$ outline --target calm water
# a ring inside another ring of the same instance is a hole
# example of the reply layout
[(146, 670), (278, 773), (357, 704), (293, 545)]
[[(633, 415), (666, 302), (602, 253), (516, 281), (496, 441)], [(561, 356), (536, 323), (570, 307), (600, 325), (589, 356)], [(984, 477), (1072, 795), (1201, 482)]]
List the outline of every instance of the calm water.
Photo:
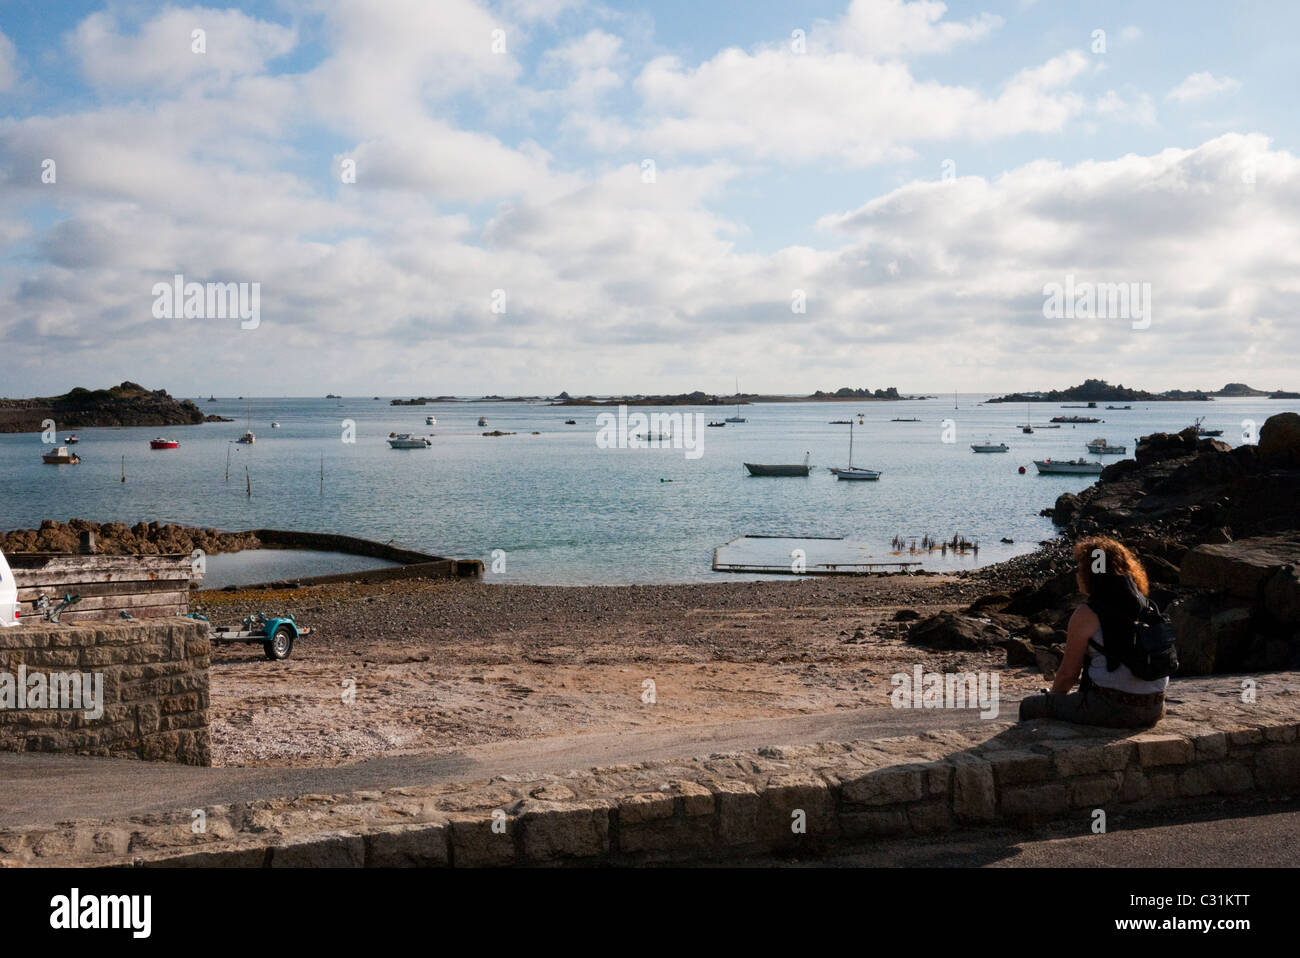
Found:
[[(1101, 435), (1132, 450), (1137, 435), (1187, 426), (1200, 414), (1233, 445), (1242, 442), (1242, 421), (1300, 409), (1297, 401), (1225, 400), (1203, 403), (1137, 403), (1131, 411), (1061, 410), (1057, 404), (1034, 404), (1031, 418), (1038, 424), (1057, 414), (1098, 414), (1106, 423), (1021, 434), (1025, 406), (979, 404), (987, 395), (944, 399), (887, 403), (769, 404), (743, 407), (749, 422), (703, 431), (703, 455), (694, 460), (675, 449), (600, 449), (596, 443), (598, 408), (496, 403), (446, 403), (392, 408), (385, 399), (274, 399), (199, 401), (202, 409), (237, 421), (186, 427), (79, 430), (81, 466), (45, 466), (38, 434), (0, 435), (0, 529), (35, 527), (44, 518), (132, 522), (152, 519), (233, 530), (266, 527), (343, 533), (452, 556), (491, 559), (493, 550), (505, 550), (505, 571), (487, 580), (538, 583), (659, 583), (736, 578), (709, 570), (713, 548), (741, 534), (847, 536), (861, 561), (889, 561), (893, 536), (979, 539), (981, 565), (1026, 551), (1054, 533), (1050, 521), (1037, 514), (1063, 493), (1090, 485), (1090, 477), (1038, 477), (1031, 460), (1085, 455), (1084, 442)], [(825, 467), (847, 464), (848, 427), (827, 424), (863, 412), (866, 424), (854, 427), (854, 464), (884, 470), (879, 482), (838, 482)], [(809, 478), (763, 479), (747, 477), (741, 462), (800, 462), (807, 450), (817, 468)], [(435, 434), (431, 449), (391, 450), (385, 440), (391, 431)], [(1007, 454), (973, 454), (968, 444), (988, 438), (1011, 445)], [(927, 556), (927, 568), (971, 567), (976, 559)], [(160, 433), (180, 440), (178, 450), (151, 452), (147, 440)], [(479, 415), (515, 436), (484, 438), (475, 423)], [(259, 441), (252, 447), (234, 445), (249, 416)], [(718, 420), (734, 410), (675, 408)], [(343, 419), (356, 422), (356, 443), (341, 442)], [(942, 442), (945, 417), (956, 420), (956, 443)], [(252, 480), (252, 498), (246, 497), (245, 466)], [(123, 455), (127, 482), (119, 482)]]
[(358, 555), (310, 550), (261, 549), (207, 556), (202, 586), (206, 589), (219, 589), (229, 585), (246, 585), (278, 581), (284, 579), (339, 574), (395, 566), (399, 563)]

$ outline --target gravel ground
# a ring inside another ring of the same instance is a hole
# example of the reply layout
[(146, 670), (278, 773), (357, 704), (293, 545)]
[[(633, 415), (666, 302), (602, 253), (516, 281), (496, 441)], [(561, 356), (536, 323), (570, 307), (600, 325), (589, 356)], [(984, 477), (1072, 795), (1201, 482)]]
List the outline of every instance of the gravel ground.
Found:
[(326, 765), (384, 754), (454, 750), (465, 745), (566, 734), (810, 713), (888, 703), (891, 675), (920, 663), (928, 670), (1003, 672), (1003, 688), (1038, 688), (1042, 677), (1027, 669), (1006, 670), (1003, 651), (932, 653), (906, 646), (893, 614), (903, 608), (925, 613), (964, 605), (988, 591), (1010, 589), (1024, 571), (1000, 566), (986, 573), (619, 587), (504, 586), (462, 581), (409, 581), (371, 585), (343, 584), (287, 591), (199, 592), (195, 606), (220, 624), (232, 624), (249, 611), (292, 612), (313, 630), (284, 662), (266, 661), (259, 646), (220, 646), (212, 658), (213, 759), (223, 765)]

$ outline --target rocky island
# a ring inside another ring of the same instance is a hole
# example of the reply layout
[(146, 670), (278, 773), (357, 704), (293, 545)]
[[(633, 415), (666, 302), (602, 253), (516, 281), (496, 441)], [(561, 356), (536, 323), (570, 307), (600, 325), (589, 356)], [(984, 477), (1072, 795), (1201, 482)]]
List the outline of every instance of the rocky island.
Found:
[(1010, 394), (1005, 396), (989, 399), (988, 403), (1059, 402), (1172, 401), (1209, 400), (1211, 396), (1205, 392), (1174, 390), (1158, 393), (1111, 384), (1101, 379), (1088, 379), (1082, 384), (1064, 389)]
[(731, 406), (758, 403), (784, 403), (814, 401), (895, 401), (928, 398), (923, 396), (905, 396), (900, 394), (895, 386), (884, 389), (875, 389), (843, 387), (833, 392), (819, 390), (810, 395), (785, 395), (737, 394), (729, 396), (709, 394), (698, 390), (690, 393), (670, 395), (641, 395), (617, 397), (570, 397), (567, 392), (561, 392), (550, 405), (571, 406), (701, 406)]
[(229, 421), (221, 417), (205, 415), (192, 400), (178, 401), (164, 390), (148, 390), (135, 383), (127, 381), (111, 388), (94, 390), (77, 387), (60, 396), (23, 399), (0, 399), (0, 433), (39, 432), (45, 420), (54, 420), (59, 430), (76, 428), (190, 425), (211, 421)]
[(1111, 384), (1101, 379), (1087, 379), (1084, 383), (1061, 390), (1019, 392), (988, 400), (988, 403), (1069, 402), (1164, 401), (1208, 401), (1217, 398), (1300, 398), (1300, 393), (1259, 390), (1242, 383), (1229, 383), (1215, 391), (1172, 389), (1157, 393)]

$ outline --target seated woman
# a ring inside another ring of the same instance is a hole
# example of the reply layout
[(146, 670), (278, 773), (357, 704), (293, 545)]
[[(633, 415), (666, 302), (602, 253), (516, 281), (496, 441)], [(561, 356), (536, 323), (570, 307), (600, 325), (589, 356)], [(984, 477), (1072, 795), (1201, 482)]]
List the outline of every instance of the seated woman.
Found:
[[(1094, 537), (1076, 543), (1077, 584), (1086, 601), (1075, 610), (1068, 625), (1065, 653), (1050, 690), (1021, 700), (1019, 719), (1053, 718), (1082, 724), (1122, 728), (1140, 728), (1154, 725), (1165, 714), (1164, 697), (1169, 678), (1142, 680), (1116, 657), (1108, 658), (1105, 652), (1107, 636), (1115, 637), (1115, 649), (1122, 638), (1131, 638), (1138, 613), (1147, 606), (1148, 581), (1140, 561), (1124, 546), (1112, 538)], [(1079, 691), (1071, 691), (1078, 681)]]

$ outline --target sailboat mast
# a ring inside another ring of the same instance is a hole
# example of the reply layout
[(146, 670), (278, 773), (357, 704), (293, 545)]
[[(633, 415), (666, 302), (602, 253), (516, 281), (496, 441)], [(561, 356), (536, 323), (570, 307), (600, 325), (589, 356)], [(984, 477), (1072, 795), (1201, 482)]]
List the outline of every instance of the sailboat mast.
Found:
[(850, 439), (849, 456), (848, 467), (851, 469), (853, 465), (852, 463), (853, 445), (853, 424), (850, 419)]

